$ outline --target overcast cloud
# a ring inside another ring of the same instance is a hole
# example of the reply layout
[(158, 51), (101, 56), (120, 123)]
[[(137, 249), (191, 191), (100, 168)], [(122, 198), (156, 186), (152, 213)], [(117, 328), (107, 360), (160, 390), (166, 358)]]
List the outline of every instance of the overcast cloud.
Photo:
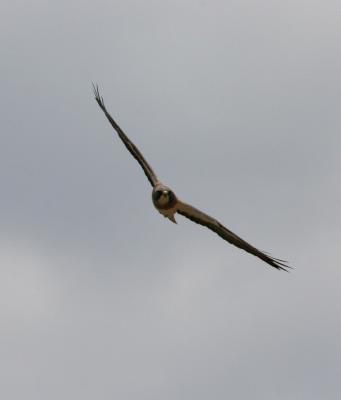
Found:
[[(4, 0), (0, 6), (1, 85), (0, 206), (0, 397), (7, 400), (74, 399), (166, 400), (183, 399), (335, 400), (340, 398), (341, 350), (340, 186), (341, 12), (340, 1), (272, 0), (88, 1)], [(178, 216), (178, 225), (169, 223), (152, 208), (150, 186), (144, 174), (116, 136), (93, 99), (90, 82), (98, 82), (107, 107), (161, 177), (184, 200), (213, 215), (252, 244), (290, 262), (294, 269), (291, 274), (275, 271), (256, 258), (229, 245), (213, 233)]]

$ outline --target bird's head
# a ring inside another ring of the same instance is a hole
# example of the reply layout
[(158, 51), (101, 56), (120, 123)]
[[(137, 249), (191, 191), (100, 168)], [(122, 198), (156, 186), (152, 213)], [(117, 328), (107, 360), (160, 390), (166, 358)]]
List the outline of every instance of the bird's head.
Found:
[(177, 199), (173, 191), (169, 188), (163, 185), (157, 185), (153, 190), (152, 194), (152, 198), (154, 205), (158, 208), (166, 209), (174, 206), (177, 200)]

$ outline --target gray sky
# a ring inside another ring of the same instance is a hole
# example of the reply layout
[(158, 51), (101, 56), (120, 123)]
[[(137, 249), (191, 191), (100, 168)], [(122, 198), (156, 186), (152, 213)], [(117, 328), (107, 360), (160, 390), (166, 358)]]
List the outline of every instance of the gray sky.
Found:
[[(0, 244), (0, 397), (4, 399), (117, 399), (124, 400), (225, 399), (296, 400), (339, 399), (341, 362), (340, 173), (341, 36), (340, 1), (217, 1), (33, 1), (3, 1), (0, 6), (1, 145), (0, 150), (1, 213)], [(169, 223), (152, 208), (151, 188), (139, 166), (125, 150), (96, 104), (91, 91), (92, 80), (99, 84), (108, 109), (141, 150), (163, 181), (174, 189), (179, 197), (209, 213), (256, 246), (290, 262), (296, 268), (292, 274), (281, 273), (227, 243), (213, 233), (178, 216), (178, 226)]]

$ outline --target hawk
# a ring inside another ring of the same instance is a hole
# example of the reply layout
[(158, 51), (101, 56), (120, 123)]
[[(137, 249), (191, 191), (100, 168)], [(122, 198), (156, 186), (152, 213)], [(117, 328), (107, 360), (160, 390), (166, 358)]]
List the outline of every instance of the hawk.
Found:
[(103, 99), (100, 95), (98, 86), (93, 85), (95, 99), (119, 137), (122, 141), (127, 149), (140, 165), (153, 188), (152, 193), (152, 200), (155, 207), (162, 215), (174, 223), (176, 223), (174, 215), (177, 213), (187, 218), (196, 223), (208, 228), (217, 234), (226, 241), (251, 254), (252, 254), (278, 270), (282, 270), (287, 271), (289, 267), (285, 261), (275, 258), (251, 245), (228, 229), (216, 219), (190, 205), (179, 200), (173, 191), (159, 180), (155, 173), (136, 146), (127, 136), (106, 109)]

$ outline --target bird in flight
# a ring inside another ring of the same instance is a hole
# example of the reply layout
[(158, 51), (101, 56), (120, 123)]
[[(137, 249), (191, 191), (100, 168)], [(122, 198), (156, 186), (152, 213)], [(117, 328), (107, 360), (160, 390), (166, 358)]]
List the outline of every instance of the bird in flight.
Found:
[(112, 126), (128, 150), (141, 166), (144, 172), (153, 188), (152, 193), (152, 200), (155, 207), (162, 215), (174, 223), (176, 223), (174, 215), (177, 213), (185, 217), (198, 224), (205, 226), (217, 234), (222, 238), (228, 242), (247, 252), (252, 254), (278, 270), (282, 270), (287, 271), (289, 267), (285, 261), (275, 258), (251, 245), (221, 224), (219, 221), (194, 207), (179, 200), (173, 191), (167, 186), (160, 181), (151, 167), (147, 162), (139, 150), (123, 131), (106, 109), (103, 99), (100, 95), (98, 86), (93, 85), (94, 94), (97, 102)]

